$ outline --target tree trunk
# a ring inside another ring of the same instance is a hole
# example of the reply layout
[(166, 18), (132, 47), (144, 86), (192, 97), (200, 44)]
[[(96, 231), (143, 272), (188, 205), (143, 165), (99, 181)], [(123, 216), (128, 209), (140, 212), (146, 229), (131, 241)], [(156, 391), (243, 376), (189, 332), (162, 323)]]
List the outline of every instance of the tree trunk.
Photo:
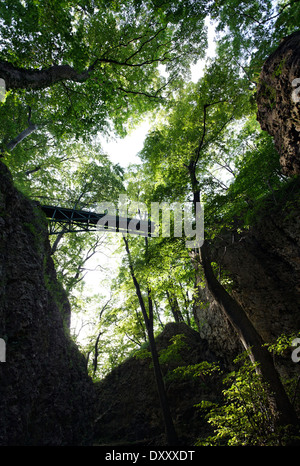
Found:
[(270, 386), (269, 400), (275, 416), (275, 422), (279, 425), (298, 425), (298, 420), (296, 414), (284, 389), (278, 374), (275, 368), (272, 357), (268, 350), (264, 347), (264, 343), (260, 336), (242, 308), (229, 294), (216, 278), (213, 272), (206, 242), (205, 241), (200, 251), (201, 261), (208, 289), (211, 293), (227, 317), (237, 333), (244, 347), (249, 353), (251, 360), (259, 363), (258, 369), (264, 380)]
[(156, 383), (162, 412), (164, 421), (168, 447), (169, 446), (174, 446), (179, 445), (178, 438), (174, 426), (170, 410), (165, 388), (160, 366), (158, 353), (157, 350), (153, 330), (153, 304), (150, 291), (148, 288), (148, 300), (149, 316), (148, 316), (144, 300), (141, 291), (140, 286), (136, 278), (131, 260), (131, 258), (128, 241), (123, 234), (123, 236), (126, 250), (129, 261), (129, 265), (130, 271), (139, 301), (145, 323), (148, 336), (153, 364)]
[(102, 332), (99, 332), (98, 336), (97, 336), (94, 348), (95, 348), (94, 354), (93, 365), (93, 375), (95, 376), (97, 370), (98, 364), (98, 354), (99, 356), (98, 347), (99, 341), (102, 334)]
[(184, 322), (184, 320), (181, 312), (180, 309), (177, 298), (175, 294), (171, 292), (171, 293), (167, 290), (166, 292), (168, 300), (174, 319), (176, 323)]
[[(252, 362), (259, 362), (259, 370), (264, 380), (269, 386), (270, 390), (269, 394), (270, 403), (274, 413), (274, 419), (277, 424), (283, 426), (290, 424), (294, 426), (298, 425), (298, 421), (297, 416), (293, 408), (285, 391), (275, 367), (270, 353), (263, 345), (264, 343), (250, 320), (241, 306), (236, 302), (215, 277), (211, 265), (207, 242), (205, 241), (195, 256), (200, 258), (207, 286), (212, 295), (219, 305), (237, 333), (242, 344), (249, 353)], [(188, 167), (193, 191), (193, 199), (194, 211), (196, 212), (197, 203), (200, 203), (200, 194), (199, 185), (196, 176), (196, 167), (192, 159)]]

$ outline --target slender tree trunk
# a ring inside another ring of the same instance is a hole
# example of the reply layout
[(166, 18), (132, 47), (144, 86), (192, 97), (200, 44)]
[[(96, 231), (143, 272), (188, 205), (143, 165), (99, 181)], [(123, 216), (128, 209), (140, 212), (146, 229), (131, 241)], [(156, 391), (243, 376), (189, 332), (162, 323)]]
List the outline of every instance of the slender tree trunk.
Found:
[(102, 332), (99, 332), (98, 336), (97, 336), (94, 348), (95, 348), (94, 354), (93, 365), (93, 375), (95, 376), (97, 370), (98, 364), (98, 357), (99, 353), (98, 348), (99, 341), (102, 334)]
[(153, 330), (153, 304), (150, 289), (148, 289), (148, 305), (149, 317), (148, 315), (143, 297), (141, 291), (140, 286), (136, 278), (131, 260), (131, 258), (128, 241), (123, 234), (123, 237), (129, 262), (130, 271), (139, 301), (145, 323), (149, 341), (150, 348), (153, 364), (155, 377), (160, 403), (164, 421), (167, 440), (167, 444), (170, 446), (180, 445), (178, 439), (174, 426), (170, 410), (163, 379), (160, 366), (158, 353), (157, 350)]
[(169, 303), (174, 319), (176, 323), (184, 322), (184, 320), (181, 312), (180, 309), (176, 295), (171, 292), (171, 293), (167, 290), (166, 292)]
[[(196, 255), (200, 259), (208, 289), (223, 311), (231, 323), (238, 335), (240, 340), (245, 348), (249, 353), (252, 362), (259, 362), (259, 370), (264, 380), (269, 385), (270, 391), (269, 395), (270, 403), (273, 409), (275, 422), (279, 425), (298, 425), (298, 420), (295, 411), (288, 398), (275, 367), (271, 356), (268, 350), (264, 347), (264, 343), (250, 320), (241, 306), (232, 297), (225, 289), (216, 278), (213, 272), (209, 255), (208, 246), (205, 240), (202, 246)], [(200, 202), (200, 192), (195, 170), (195, 165), (191, 161), (189, 168), (190, 177), (193, 191), (193, 201), (195, 213), (197, 203)]]

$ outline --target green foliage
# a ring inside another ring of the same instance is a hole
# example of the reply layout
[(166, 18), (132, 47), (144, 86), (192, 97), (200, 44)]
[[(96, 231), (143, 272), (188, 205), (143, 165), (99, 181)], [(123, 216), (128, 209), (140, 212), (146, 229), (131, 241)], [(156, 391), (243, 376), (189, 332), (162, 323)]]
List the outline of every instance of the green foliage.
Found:
[(208, 361), (204, 361), (198, 364), (190, 365), (180, 366), (172, 370), (168, 375), (168, 380), (173, 381), (179, 380), (183, 380), (200, 379), (205, 380), (205, 377), (209, 377), (214, 375), (217, 373), (221, 373), (221, 369), (217, 363), (209, 363)]
[(274, 355), (284, 355), (286, 352), (291, 350), (293, 340), (300, 337), (300, 332), (295, 332), (291, 334), (282, 334), (278, 337), (274, 343), (270, 344), (266, 344), (266, 347), (267, 345), (269, 351)]
[(262, 133), (251, 118), (238, 133), (231, 135), (230, 147), (223, 146), (225, 151), (230, 150), (232, 162), (234, 166), (234, 176), (225, 192), (212, 194), (211, 197), (205, 196), (205, 200), (207, 228), (212, 236), (216, 235), (221, 229), (228, 228), (234, 229), (238, 227), (242, 229), (254, 224), (264, 210), (276, 207), (280, 197), (280, 193), (288, 181), (281, 173), (279, 159), (272, 140), (266, 133)]
[(89, 143), (61, 140), (59, 144), (53, 142), (53, 146), (37, 135), (35, 140), (27, 139), (14, 149), (14, 156), (7, 154), (4, 160), (13, 175), (15, 184), (22, 192), (30, 193), (30, 197), (46, 204), (53, 204), (73, 208), (75, 204), (79, 208), (91, 207), (95, 203), (107, 200), (115, 201), (120, 193), (124, 192), (123, 181), (124, 170), (118, 165), (112, 164), (100, 145), (94, 141)]
[[(138, 339), (136, 329), (132, 323), (132, 315), (126, 308), (122, 309), (118, 308), (118, 301), (114, 295), (109, 299), (101, 294), (87, 295), (82, 292), (75, 294), (76, 302), (72, 301), (73, 309), (75, 313), (77, 303), (78, 307), (77, 315), (79, 323), (74, 330), (79, 327), (78, 334), (73, 336), (78, 345), (79, 343), (82, 353), (86, 356), (88, 371), (94, 381), (100, 380), (120, 364), (128, 357), (134, 354), (134, 350), (137, 346), (137, 341), (132, 341), (128, 336), (133, 335), (133, 338)], [(80, 330), (85, 330), (85, 336), (80, 335)], [(96, 351), (97, 353), (97, 366), (95, 370)], [(83, 303), (77, 301), (83, 300)]]
[(183, 334), (177, 334), (179, 335), (175, 335), (170, 339), (170, 343), (171, 343), (168, 347), (164, 349), (159, 352), (159, 360), (160, 364), (176, 363), (180, 363), (181, 360), (182, 362), (182, 351), (186, 346), (187, 348), (187, 343), (185, 342), (186, 336)]
[[(156, 201), (161, 200), (189, 202), (191, 194), (191, 185), (188, 167), (193, 160), (201, 142), (201, 155), (198, 160), (196, 170), (199, 186), (203, 194), (209, 195), (215, 188), (219, 190), (218, 182), (213, 175), (212, 170), (216, 163), (221, 163), (223, 140), (225, 131), (235, 119), (239, 120), (243, 114), (248, 115), (249, 111), (249, 92), (246, 81), (238, 75), (238, 69), (229, 64), (225, 64), (220, 56), (206, 66), (204, 76), (196, 84), (190, 83), (183, 87), (170, 104), (171, 108), (162, 117), (162, 121), (146, 140), (144, 148), (141, 152), (141, 157), (144, 162), (152, 193), (151, 199)], [(232, 138), (228, 136), (228, 145)]]
[[(14, 92), (14, 96), (18, 96), (24, 109), (30, 106), (34, 112), (37, 123), (47, 127), (47, 132), (58, 138), (67, 136), (88, 139), (99, 131), (108, 131), (112, 122), (116, 131), (123, 134), (129, 119), (137, 121), (145, 110), (153, 109), (163, 99), (166, 80), (159, 75), (158, 64), (165, 64), (172, 78), (187, 71), (190, 61), (202, 55), (206, 45), (204, 22), (206, 13), (205, 2), (181, 1), (180, 5), (170, 0), (157, 9), (157, 3), (150, 0), (139, 2), (132, 0), (109, 2), (98, 0), (65, 1), (55, 0), (18, 0), (13, 3), (4, 1), (0, 5), (0, 59), (24, 69), (43, 69), (56, 65), (68, 65), (83, 76), (78, 82), (70, 80), (61, 81), (45, 89), (32, 90), (27, 89)], [(11, 102), (5, 102), (5, 107)]]
[(256, 369), (257, 366), (250, 362), (248, 354), (245, 352), (237, 358), (234, 362), (240, 365), (239, 369), (228, 374), (223, 381), (225, 388), (223, 391), (224, 399), (224, 403), (220, 405), (210, 402), (202, 401), (197, 407), (201, 409), (209, 423), (214, 429), (214, 435), (204, 439), (200, 439), (197, 443), (198, 446), (208, 445), (219, 446), (275, 446), (284, 445), (292, 439), (287, 437), (284, 429), (276, 427), (274, 423), (274, 417), (268, 397), (268, 392), (265, 384)]

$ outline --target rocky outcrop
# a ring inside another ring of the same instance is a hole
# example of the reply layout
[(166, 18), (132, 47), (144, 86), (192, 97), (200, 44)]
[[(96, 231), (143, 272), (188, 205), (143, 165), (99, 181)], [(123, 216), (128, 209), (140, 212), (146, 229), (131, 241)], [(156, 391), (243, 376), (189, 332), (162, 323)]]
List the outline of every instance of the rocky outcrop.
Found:
[[(133, 445), (156, 446), (166, 445), (163, 422), (150, 354), (145, 351), (145, 356), (131, 357), (115, 369), (104, 379), (96, 385), (97, 395), (97, 419), (95, 427), (95, 443), (99, 445)], [(175, 428), (182, 445), (192, 446), (199, 437), (204, 437), (212, 433), (210, 426), (194, 405), (203, 400), (217, 402), (221, 396), (222, 386), (218, 375), (213, 376), (183, 377), (173, 380), (169, 377), (172, 370), (179, 366), (188, 366), (206, 361), (212, 362), (217, 360), (216, 356), (210, 351), (206, 341), (200, 338), (198, 333), (183, 323), (169, 323), (156, 339), (157, 348), (160, 353), (172, 344), (172, 337), (181, 334), (183, 345), (179, 351), (173, 350), (169, 358), (164, 358), (161, 362), (162, 371), (165, 378), (166, 389)]]
[(54, 266), (51, 258), (45, 219), (41, 211), (14, 188), (11, 177), (6, 167), (0, 162), (0, 337), (6, 341), (6, 362), (0, 363), (0, 445), (77, 445), (90, 443), (92, 437), (93, 395), (93, 385), (86, 372), (85, 360), (69, 337), (68, 326), (70, 307), (64, 291), (57, 281)]
[(275, 204), (271, 197), (266, 202), (265, 208), (257, 215), (257, 221), (249, 230), (230, 232), (224, 232), (212, 245), (212, 258), (228, 275), (230, 282), (231, 293), (242, 306), (265, 342), (274, 342), (282, 333), (289, 334), (297, 331), (300, 327), (300, 211), (299, 199), (300, 182), (296, 179), (289, 183), (282, 195), (282, 199)]
[(280, 155), (280, 160), (282, 167), (284, 173), (288, 175), (300, 174), (300, 30), (283, 40), (279, 46), (270, 56), (265, 62), (260, 75), (259, 83), (257, 89), (257, 102), (258, 108), (257, 117), (262, 129), (267, 131), (274, 139), (277, 150)]
[[(273, 343), (283, 334), (289, 335), (299, 331), (300, 325), (300, 208), (299, 200), (300, 184), (299, 177), (289, 181), (281, 191), (275, 194), (276, 200), (272, 195), (265, 199), (265, 204), (256, 214), (256, 220), (248, 229), (225, 230), (210, 243), (211, 259), (217, 264), (219, 273), (228, 291), (242, 307), (265, 343)], [(211, 350), (230, 367), (234, 358), (243, 348), (237, 336), (217, 302), (213, 298), (204, 283), (203, 274), (198, 273), (198, 295), (194, 305), (194, 313), (201, 337), (206, 339)], [(279, 368), (281, 374), (291, 376), (298, 367), (291, 360), (292, 348), (286, 355), (286, 360), (281, 359)]]
[(229, 370), (234, 370), (234, 366), (233, 362), (236, 356), (244, 350), (244, 349), (235, 331), (221, 308), (208, 289), (201, 276), (197, 276), (197, 297), (194, 302), (194, 315), (199, 331), (200, 337), (206, 340), (210, 348), (228, 369)]

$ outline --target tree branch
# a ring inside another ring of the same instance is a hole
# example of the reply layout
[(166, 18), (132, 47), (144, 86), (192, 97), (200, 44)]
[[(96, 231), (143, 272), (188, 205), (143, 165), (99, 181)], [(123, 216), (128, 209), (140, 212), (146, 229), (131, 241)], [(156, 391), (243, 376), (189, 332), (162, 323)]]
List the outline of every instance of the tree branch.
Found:
[[(6, 61), (0, 61), (0, 78), (4, 79), (7, 91), (15, 89), (30, 89), (34, 90), (47, 88), (58, 82), (65, 81), (72, 81), (77, 83), (81, 83), (85, 82), (96, 68), (98, 64), (109, 64), (127, 67), (140, 67), (155, 63), (163, 63), (171, 59), (166, 55), (170, 50), (164, 53), (161, 57), (145, 59), (139, 62), (132, 63), (133, 58), (140, 54), (146, 45), (155, 40), (167, 27), (167, 26), (161, 28), (152, 35), (143, 41), (136, 50), (123, 60), (105, 57), (105, 54), (100, 57), (96, 58), (90, 66), (86, 70), (79, 72), (69, 65), (54, 65), (47, 68), (37, 69), (28, 69), (17, 67)], [(120, 43), (117, 47), (125, 47), (145, 36), (140, 36), (130, 40), (126, 43)], [(156, 45), (156, 52), (162, 47), (166, 45), (172, 41)]]
[(5, 80), (7, 90), (16, 89), (31, 89), (33, 90), (46, 88), (58, 82), (65, 80), (70, 80), (76, 82), (84, 82), (88, 77), (91, 70), (88, 69), (80, 74), (69, 65), (55, 65), (48, 68), (44, 68), (40, 70), (34, 69), (24, 69), (16, 67), (8, 62), (0, 61), (0, 77)]
[(15, 147), (31, 134), (38, 129), (38, 125), (35, 124), (31, 122), (31, 109), (29, 106), (28, 123), (28, 127), (20, 133), (19, 133), (17, 137), (8, 142), (5, 147), (0, 149), (0, 157), (2, 157), (5, 151), (11, 152), (11, 151), (15, 149)]

